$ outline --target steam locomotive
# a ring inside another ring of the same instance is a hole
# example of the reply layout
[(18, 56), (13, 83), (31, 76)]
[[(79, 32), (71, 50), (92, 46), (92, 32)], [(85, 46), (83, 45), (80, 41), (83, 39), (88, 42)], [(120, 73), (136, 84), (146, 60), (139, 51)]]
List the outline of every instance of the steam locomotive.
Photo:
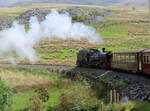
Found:
[(104, 47), (101, 53), (99, 49), (84, 49), (79, 51), (77, 55), (77, 59), (76, 63), (78, 67), (92, 67), (108, 69), (121, 70), (129, 72), (142, 74), (146, 74), (150, 75), (150, 49), (143, 50), (125, 51), (113, 52), (109, 51), (105, 51), (105, 49)]

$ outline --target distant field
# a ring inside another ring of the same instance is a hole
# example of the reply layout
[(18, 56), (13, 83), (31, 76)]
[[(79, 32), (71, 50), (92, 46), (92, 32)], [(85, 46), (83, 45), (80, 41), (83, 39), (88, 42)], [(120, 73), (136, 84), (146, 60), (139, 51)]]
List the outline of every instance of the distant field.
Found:
[[(92, 44), (88, 43), (88, 41), (86, 40), (77, 41), (71, 40), (64, 40), (64, 41), (57, 39), (46, 40), (42, 40), (35, 48), (37, 51), (40, 58), (37, 62), (38, 63), (52, 64), (67, 65), (75, 65), (76, 61), (76, 55), (78, 51), (78, 50), (86, 48), (100, 48), (100, 49), (104, 47), (106, 48), (106, 50), (114, 51), (129, 50), (146, 49), (150, 48), (149, 25), (148, 23), (133, 23), (119, 24), (111, 26), (104, 28), (98, 28), (101, 26), (109, 24), (127, 21), (139, 20), (148, 21), (148, 10), (145, 6), (145, 8), (141, 7), (135, 7), (134, 11), (132, 7), (107, 7), (109, 8), (103, 7), (95, 7), (107, 10), (113, 12), (113, 16), (107, 17), (104, 18), (107, 19), (107, 23), (93, 24), (88, 24), (88, 25), (96, 28), (100, 36), (104, 41), (104, 45), (102, 46), (96, 46)], [(1, 8), (0, 11), (0, 18), (4, 18), (13, 19), (19, 15), (20, 14), (30, 9), (35, 8), (47, 8), (45, 9), (58, 8), (56, 9), (71, 7), (76, 7), (76, 5), (60, 5), (53, 4), (49, 5), (38, 5), (29, 7), (25, 7), (5, 8)], [(95, 9), (94, 7), (84, 6), (79, 6), (85, 9), (90, 10)], [(21, 61), (27, 63), (28, 61), (24, 60), (26, 61)]]

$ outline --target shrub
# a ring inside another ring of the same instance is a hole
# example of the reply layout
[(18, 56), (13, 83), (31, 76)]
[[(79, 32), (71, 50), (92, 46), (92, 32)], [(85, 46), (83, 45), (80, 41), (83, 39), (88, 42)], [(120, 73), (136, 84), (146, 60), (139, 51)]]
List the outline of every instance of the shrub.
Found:
[(77, 111), (86, 110), (90, 110), (94, 108), (97, 108), (98, 106), (99, 101), (96, 96), (96, 93), (93, 93), (91, 89), (91, 87), (84, 79), (82, 82), (78, 82), (80, 81), (73, 83), (70, 87), (66, 87), (65, 90), (62, 91), (61, 94), (60, 104), (62, 109), (66, 111), (71, 111), (69, 110)]
[(50, 97), (49, 92), (46, 88), (42, 87), (44, 88), (39, 88), (34, 91), (38, 93), (38, 95), (39, 99), (43, 101), (43, 102), (47, 102), (49, 98)]
[(105, 17), (103, 16), (105, 16), (104, 13), (95, 12), (97, 13), (94, 15), (99, 16)]
[[(133, 107), (135, 107), (135, 103), (133, 102), (126, 102), (128, 103), (116, 104), (109, 104), (103, 107), (105, 108), (102, 110), (107, 111), (132, 111), (136, 108)], [(136, 111), (137, 111), (137, 110), (136, 109)]]
[(0, 80), (0, 111), (3, 111), (6, 107), (11, 105), (12, 101), (12, 90), (6, 85), (4, 81), (2, 81), (1, 77)]
[(80, 22), (84, 22), (84, 16), (73, 16), (72, 19), (74, 21)]
[(37, 96), (33, 96), (31, 99), (31, 102), (28, 108), (26, 108), (30, 111), (45, 111), (45, 109), (46, 109), (44, 104), (42, 100)]
[(114, 84), (114, 88), (126, 88), (129, 84), (121, 80), (122, 81), (119, 81)]
[(112, 80), (112, 79), (107, 77), (101, 76), (103, 77), (99, 77), (99, 79), (100, 81), (106, 83), (104, 82), (108, 82)]

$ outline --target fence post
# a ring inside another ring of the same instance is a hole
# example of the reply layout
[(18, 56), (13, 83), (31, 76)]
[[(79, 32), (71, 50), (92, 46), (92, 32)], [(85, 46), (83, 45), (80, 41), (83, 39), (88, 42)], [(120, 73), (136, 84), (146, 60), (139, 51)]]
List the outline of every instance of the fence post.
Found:
[(103, 101), (100, 106), (100, 111), (103, 111)]
[(111, 89), (110, 92), (110, 104), (112, 104), (113, 97), (112, 93), (113, 93)]
[(117, 101), (118, 105), (120, 101), (120, 97), (118, 96), (120, 96), (118, 92), (117, 94)]
[(114, 103), (116, 103), (116, 91), (115, 88), (113, 94), (114, 92)]

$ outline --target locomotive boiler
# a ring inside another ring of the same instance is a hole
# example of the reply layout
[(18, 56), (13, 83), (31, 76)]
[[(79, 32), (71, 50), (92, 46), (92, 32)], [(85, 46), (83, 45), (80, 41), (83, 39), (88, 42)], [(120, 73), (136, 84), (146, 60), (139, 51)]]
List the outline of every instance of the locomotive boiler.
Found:
[(104, 47), (102, 52), (101, 53), (99, 49), (84, 49), (79, 51), (77, 55), (77, 61), (76, 63), (78, 67), (91, 67), (106, 68), (111, 68), (111, 61), (112, 55), (111, 51), (105, 51), (105, 49)]

